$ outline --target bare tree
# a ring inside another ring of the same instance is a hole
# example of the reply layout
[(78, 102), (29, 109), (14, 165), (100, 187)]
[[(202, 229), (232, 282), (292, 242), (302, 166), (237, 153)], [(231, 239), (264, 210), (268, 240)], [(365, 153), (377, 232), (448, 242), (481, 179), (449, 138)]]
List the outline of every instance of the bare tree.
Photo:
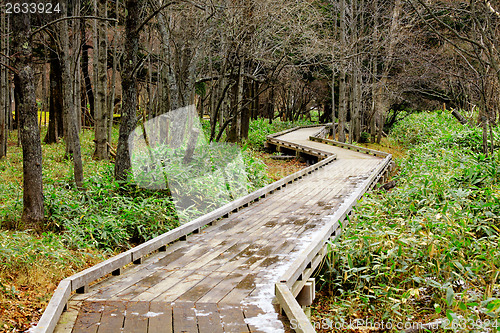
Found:
[[(96, 86), (95, 121), (95, 150), (93, 156), (96, 160), (104, 160), (108, 158), (108, 144), (107, 140), (108, 136), (107, 128), (108, 124), (107, 117), (108, 117), (107, 104), (107, 21), (101, 20), (96, 23), (98, 29), (96, 33), (97, 43), (97, 47), (93, 53), (98, 55), (93, 58), (98, 60), (94, 65), (94, 70), (98, 73), (96, 74), (97, 82)], [(107, 17), (107, 0), (98, 0), (98, 16)]]
[[(8, 122), (8, 116), (10, 108), (9, 97), (9, 81), (7, 69), (0, 65), (1, 69), (0, 82), (0, 159), (7, 155)], [(8, 62), (9, 38), (7, 38), (8, 32), (8, 17), (2, 7), (0, 14), (0, 53), (6, 56), (0, 63)]]
[[(73, 74), (76, 68), (77, 64), (75, 60), (78, 56), (79, 49), (73, 44), (73, 55), (70, 50), (69, 29), (68, 21), (66, 20), (59, 23), (60, 31), (61, 45), (60, 56), (62, 72), (63, 99), (64, 103), (63, 115), (66, 131), (66, 142), (68, 157), (73, 160), (75, 182), (78, 188), (83, 188), (83, 169), (79, 133), (79, 113), (76, 108), (79, 108), (79, 103), (75, 105), (75, 91), (74, 86), (76, 82)], [(67, 14), (67, 10), (64, 4), (61, 6), (63, 13)], [(78, 33), (74, 31), (72, 33)]]

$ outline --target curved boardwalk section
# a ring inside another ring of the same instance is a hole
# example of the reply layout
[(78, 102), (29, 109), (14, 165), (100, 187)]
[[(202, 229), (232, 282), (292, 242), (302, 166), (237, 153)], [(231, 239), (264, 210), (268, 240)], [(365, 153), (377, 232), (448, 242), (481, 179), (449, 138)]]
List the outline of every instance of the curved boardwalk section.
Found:
[(172, 244), (162, 251), (154, 253), (139, 264), (127, 266), (118, 276), (110, 276), (88, 288), (85, 293), (72, 295), (56, 327), (55, 332), (278, 332), (289, 331), (286, 318), (281, 316), (275, 295), (275, 286), (284, 274), (292, 268), (304, 251), (312, 245), (332, 216), (353, 194), (363, 191), (366, 181), (385, 159), (308, 140), (309, 136), (314, 135), (322, 127), (313, 127), (296, 130), (273, 138), (323, 152), (327, 155), (336, 154), (338, 160), (333, 160), (314, 172), (237, 211), (198, 232)]

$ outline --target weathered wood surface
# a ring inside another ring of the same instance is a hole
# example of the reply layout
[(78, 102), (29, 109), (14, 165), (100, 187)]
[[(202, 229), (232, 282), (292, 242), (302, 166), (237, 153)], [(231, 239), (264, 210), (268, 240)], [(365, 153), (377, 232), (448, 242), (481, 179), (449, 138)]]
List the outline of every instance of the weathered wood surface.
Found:
[[(340, 207), (354, 195), (363, 191), (373, 172), (379, 168), (385, 160), (369, 155), (350, 151), (316, 142), (307, 141), (308, 137), (318, 132), (321, 127), (312, 127), (285, 133), (286, 139), (304, 145), (320, 145), (320, 149), (336, 154), (340, 158), (291, 183), (285, 182), (271, 194), (237, 211), (181, 241), (174, 242), (163, 252), (157, 252), (144, 259), (142, 264), (127, 267), (120, 276), (110, 276), (89, 288), (88, 293), (72, 295), (70, 315), (62, 315), (58, 328), (63, 332), (105, 332), (109, 331), (158, 332), (282, 332), (291, 330), (277, 308), (275, 293), (275, 285), (298, 261), (305, 259), (317, 262), (317, 254), (303, 254), (305, 250), (316, 247), (312, 242), (324, 239), (322, 232)], [(294, 294), (288, 288), (296, 289), (283, 282), (285, 299)], [(292, 304), (291, 309), (296, 310), (296, 306)], [(75, 324), (68, 323), (73, 318)]]

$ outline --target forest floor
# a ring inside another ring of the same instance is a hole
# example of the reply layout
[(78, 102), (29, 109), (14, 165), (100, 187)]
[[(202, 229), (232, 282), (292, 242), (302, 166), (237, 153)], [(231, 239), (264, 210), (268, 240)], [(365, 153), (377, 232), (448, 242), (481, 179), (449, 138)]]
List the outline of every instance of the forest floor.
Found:
[[(142, 238), (137, 235), (138, 225), (124, 225), (122, 220), (109, 218), (115, 211), (106, 212), (98, 202), (103, 200), (109, 204), (108, 197), (113, 197), (113, 205), (123, 211), (127, 205), (125, 214), (132, 219), (152, 207), (163, 212), (160, 217), (171, 219), (172, 206), (164, 192), (159, 194), (143, 191), (118, 197), (111, 179), (110, 170), (112, 163), (92, 161), (92, 133), (88, 130), (82, 134), (82, 152), (88, 198), (83, 199), (76, 194), (72, 185), (71, 163), (64, 159), (64, 143), (49, 145), (43, 144), (44, 164), (44, 191), (48, 229), (40, 235), (21, 228), (18, 221), (22, 208), (22, 149), (17, 146), (15, 132), (10, 136), (8, 156), (0, 161), (0, 327), (0, 332), (24, 332), (38, 321), (60, 280), (97, 263), (127, 248), (167, 230), (173, 228), (176, 224), (152, 225), (150, 220), (156, 220), (158, 216), (152, 216), (144, 222), (151, 234)], [(284, 161), (272, 159), (270, 154), (253, 148), (246, 147), (244, 153), (247, 170), (258, 187), (296, 172), (307, 165), (296, 160)], [(96, 230), (103, 228), (127, 229), (122, 235), (111, 235), (105, 236)], [(274, 129), (266, 129), (270, 132), (281, 130), (283, 126), (291, 125), (276, 124)], [(109, 224), (94, 224), (99, 219), (110, 220)], [(86, 239), (79, 234), (90, 233), (94, 235)], [(75, 229), (74, 224), (79, 224), (82, 230)], [(254, 146), (258, 146), (256, 137)]]

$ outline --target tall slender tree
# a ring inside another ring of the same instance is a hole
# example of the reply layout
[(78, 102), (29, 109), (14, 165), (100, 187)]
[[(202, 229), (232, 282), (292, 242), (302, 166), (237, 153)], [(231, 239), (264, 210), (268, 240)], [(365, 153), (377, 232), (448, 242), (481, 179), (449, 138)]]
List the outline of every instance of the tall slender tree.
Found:
[[(95, 123), (95, 150), (93, 156), (96, 160), (104, 160), (108, 159), (108, 135), (107, 128), (108, 124), (107, 120), (108, 116), (107, 105), (107, 21), (101, 20), (97, 22), (98, 29), (95, 38), (97, 38), (97, 47), (93, 53), (98, 55), (93, 57), (98, 61), (94, 64), (94, 68), (97, 72), (96, 96)], [(107, 17), (107, 0), (98, 0), (98, 15), (102, 17)]]
[[(0, 78), (0, 158), (7, 156), (8, 120), (7, 116), (9, 108), (9, 88), (8, 73), (6, 69), (2, 68), (0, 72), (1, 73)], [(0, 12), (0, 52), (5, 55), (9, 54), (8, 53), (8, 44), (9, 38), (5, 38), (8, 32), (8, 18), (6, 14), (3, 9)]]
[(124, 59), (123, 70), (121, 74), (122, 82), (122, 91), (123, 101), (122, 114), (119, 132), (119, 137), (115, 165), (115, 179), (122, 181), (126, 181), (131, 167), (131, 159), (129, 147), (129, 136), (135, 128), (137, 121), (137, 78), (139, 41), (141, 21), (141, 8), (143, 4), (144, 0), (125, 0), (126, 11), (125, 26)]
[[(66, 133), (66, 141), (68, 157), (72, 158), (74, 169), (74, 176), (77, 187), (82, 189), (83, 185), (83, 170), (79, 132), (79, 118), (77, 110), (79, 103), (75, 105), (74, 91), (75, 93), (74, 85), (77, 82), (73, 81), (75, 68), (78, 64), (74, 61), (78, 55), (78, 49), (73, 44), (73, 56), (70, 51), (69, 28), (68, 21), (65, 20), (59, 23), (61, 43), (60, 57), (62, 70), (63, 101), (63, 118), (65, 123)], [(62, 9), (63, 13), (68, 14), (64, 3)]]
[(31, 16), (30, 14), (19, 13), (11, 15), (12, 46), (14, 57), (14, 66), (15, 70), (14, 81), (19, 93), (18, 100), (19, 120), (19, 131), (23, 154), (23, 211), (21, 219), (26, 227), (40, 230), (43, 228), (44, 216), (44, 210), (42, 176), (42, 151), (40, 137), (40, 131), (38, 125), (38, 112), (35, 95), (35, 87), (34, 70), (32, 66)]

